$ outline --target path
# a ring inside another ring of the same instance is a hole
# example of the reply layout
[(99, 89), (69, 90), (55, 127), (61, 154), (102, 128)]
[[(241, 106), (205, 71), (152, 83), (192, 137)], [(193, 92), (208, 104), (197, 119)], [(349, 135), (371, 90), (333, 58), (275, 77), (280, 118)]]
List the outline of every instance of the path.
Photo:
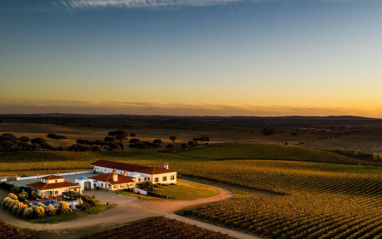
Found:
[[(219, 190), (220, 194), (211, 197), (192, 200), (162, 201), (150, 200), (140, 200), (136, 198), (111, 193), (107, 195), (108, 200), (116, 203), (115, 207), (93, 215), (89, 215), (78, 219), (56, 224), (38, 224), (18, 219), (11, 215), (6, 210), (0, 210), (0, 218), (8, 223), (21, 228), (25, 228), (35, 230), (42, 230), (47, 238), (52, 237), (53, 233), (55, 238), (63, 238), (68, 239), (73, 238), (78, 238), (87, 234), (90, 232), (94, 233), (106, 230), (110, 227), (137, 220), (149, 217), (158, 216), (162, 215), (168, 217), (214, 231), (218, 231), (235, 237), (247, 239), (261, 239), (257, 237), (222, 227), (192, 219), (176, 215), (172, 212), (183, 208), (189, 206), (219, 201), (231, 198), (233, 194), (227, 190), (220, 188), (207, 185)], [(0, 195), (4, 194), (4, 190), (0, 190)], [(93, 191), (89, 191), (91, 194)], [(124, 198), (126, 200), (120, 200)]]

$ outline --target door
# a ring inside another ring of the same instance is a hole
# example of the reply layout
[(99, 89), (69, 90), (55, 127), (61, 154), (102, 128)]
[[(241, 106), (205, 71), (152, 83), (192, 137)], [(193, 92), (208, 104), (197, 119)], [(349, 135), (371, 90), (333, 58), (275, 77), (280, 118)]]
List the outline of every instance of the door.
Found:
[(91, 188), (91, 182), (88, 181), (84, 183), (84, 188), (88, 190), (92, 189)]

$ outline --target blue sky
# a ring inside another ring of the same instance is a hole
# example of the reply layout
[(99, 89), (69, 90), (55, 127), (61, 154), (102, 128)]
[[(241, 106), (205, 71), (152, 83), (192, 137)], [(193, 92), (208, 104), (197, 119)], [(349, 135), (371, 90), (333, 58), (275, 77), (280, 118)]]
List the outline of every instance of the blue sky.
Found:
[(286, 0), (282, 1), (210, 0), (157, 1), (139, 0), (73, 0), (51, 1), (21, 0), (2, 0), (0, 4), (0, 113), (35, 113), (48, 112), (108, 114), (112, 113), (135, 114), (206, 115), (339, 115), (346, 114), (382, 117), (380, 90), (382, 86), (382, 73), (380, 69), (382, 50), (380, 42), (382, 38), (382, 2), (366, 0)]

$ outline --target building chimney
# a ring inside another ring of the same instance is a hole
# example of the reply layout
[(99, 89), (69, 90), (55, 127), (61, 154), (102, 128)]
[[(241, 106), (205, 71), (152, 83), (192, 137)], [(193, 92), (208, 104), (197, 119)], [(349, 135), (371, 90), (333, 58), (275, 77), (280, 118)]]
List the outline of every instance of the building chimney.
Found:
[(118, 176), (117, 171), (115, 168), (113, 171), (113, 181), (118, 181)]
[(124, 176), (128, 176), (128, 174), (126, 170), (124, 172)]
[(169, 167), (168, 163), (164, 163), (164, 169), (169, 169)]

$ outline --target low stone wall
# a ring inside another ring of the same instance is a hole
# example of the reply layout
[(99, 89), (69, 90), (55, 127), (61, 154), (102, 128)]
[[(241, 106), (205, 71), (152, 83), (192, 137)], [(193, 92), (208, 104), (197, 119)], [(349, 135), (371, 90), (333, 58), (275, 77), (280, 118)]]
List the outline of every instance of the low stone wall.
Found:
[(81, 171), (77, 172), (78, 171), (74, 172), (64, 173), (50, 174), (46, 175), (42, 175), (27, 177), (16, 177), (16, 181), (25, 180), (35, 179), (48, 176), (53, 175), (62, 176), (75, 175), (80, 174), (84, 174), (93, 173), (93, 171)]
[(140, 189), (136, 187), (135, 186), (134, 191), (135, 193), (139, 193), (138, 192), (142, 195), (147, 195), (147, 191)]

